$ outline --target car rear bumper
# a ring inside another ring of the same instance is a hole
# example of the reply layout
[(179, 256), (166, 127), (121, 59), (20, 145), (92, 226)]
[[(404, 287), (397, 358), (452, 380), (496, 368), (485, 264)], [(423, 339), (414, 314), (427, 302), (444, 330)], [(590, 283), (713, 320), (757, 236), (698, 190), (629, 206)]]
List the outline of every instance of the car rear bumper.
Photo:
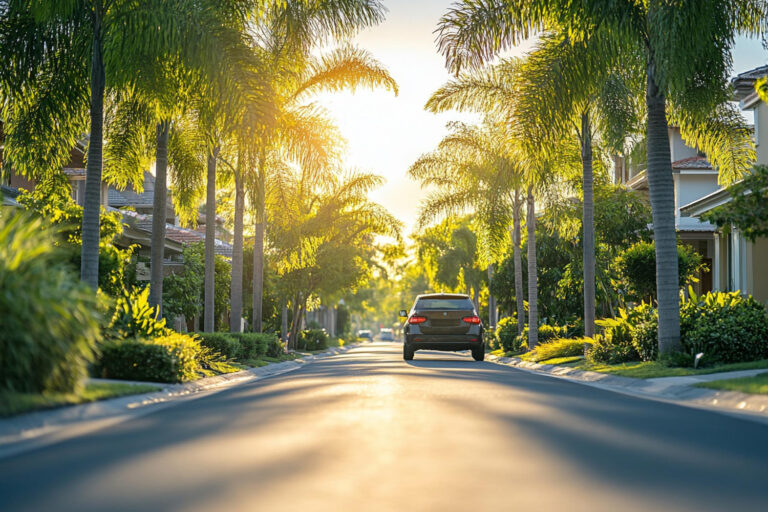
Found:
[(406, 343), (415, 350), (427, 350), (450, 351), (468, 350), (477, 347), (483, 343), (483, 339), (482, 335), (435, 335), (415, 334), (406, 336)]

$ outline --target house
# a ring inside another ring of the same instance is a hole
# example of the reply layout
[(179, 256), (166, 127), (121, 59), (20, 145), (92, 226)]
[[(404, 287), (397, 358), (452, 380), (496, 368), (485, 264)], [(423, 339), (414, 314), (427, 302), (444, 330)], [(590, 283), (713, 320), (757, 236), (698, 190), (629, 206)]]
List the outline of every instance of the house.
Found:
[[(149, 280), (149, 263), (152, 240), (152, 223), (155, 177), (148, 171), (144, 171), (141, 192), (129, 185), (124, 191), (102, 182), (101, 193), (102, 204), (108, 210), (121, 212), (123, 220), (123, 233), (115, 243), (119, 247), (127, 248), (132, 245), (138, 246), (134, 253), (137, 263), (137, 279), (142, 280)], [(164, 273), (168, 275), (183, 266), (182, 255), (183, 248), (186, 244), (205, 241), (205, 215), (199, 215), (197, 230), (186, 229), (179, 226), (170, 195), (166, 203), (166, 233), (164, 257)], [(82, 140), (75, 145), (70, 154), (70, 160), (62, 170), (70, 185), (72, 198), (78, 205), (83, 205), (85, 193), (86, 164), (85, 160), (87, 140)], [(24, 177), (9, 170), (0, 183), (3, 187), (3, 203), (17, 205), (14, 199), (18, 194), (19, 189), (33, 190), (36, 184), (35, 180)], [(232, 254), (231, 235), (224, 227), (224, 219), (217, 216), (215, 248), (217, 254), (231, 259)], [(2, 123), (0, 123), (0, 164), (2, 153)]]
[[(711, 165), (703, 153), (685, 143), (678, 127), (669, 126), (669, 135), (674, 185), (675, 209), (675, 224), (678, 235), (682, 243), (692, 246), (702, 257), (707, 269), (701, 272), (694, 287), (699, 294), (713, 290), (713, 263), (716, 251), (716, 226), (695, 217), (685, 215), (681, 210), (686, 205), (719, 190), (718, 173)], [(636, 166), (629, 165), (615, 175), (622, 177), (626, 186), (649, 198), (647, 173)]]
[[(735, 227), (725, 230), (714, 231), (714, 249), (712, 265), (713, 289), (727, 291), (740, 291), (753, 297), (764, 304), (768, 302), (768, 238), (759, 238), (752, 242), (743, 237)], [(754, 87), (756, 80), (768, 74), (768, 66), (762, 66), (740, 74), (732, 80), (735, 96), (743, 110), (752, 112), (754, 119), (754, 138), (756, 146), (757, 164), (768, 165), (768, 106), (758, 97)], [(680, 208), (681, 214), (692, 222), (713, 209), (731, 201), (731, 196), (727, 190), (719, 187), (708, 194), (689, 201)]]

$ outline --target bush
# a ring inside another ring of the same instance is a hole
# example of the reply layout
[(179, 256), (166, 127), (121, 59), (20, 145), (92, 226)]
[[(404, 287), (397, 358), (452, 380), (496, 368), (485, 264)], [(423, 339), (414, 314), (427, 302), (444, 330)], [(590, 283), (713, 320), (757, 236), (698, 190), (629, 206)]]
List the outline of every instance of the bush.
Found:
[(656, 309), (649, 304), (645, 303), (632, 310), (632, 322), (630, 326), (630, 332), (632, 344), (642, 361), (655, 361), (658, 357), (658, 315)]
[(525, 360), (537, 362), (560, 357), (582, 356), (585, 351), (585, 346), (591, 343), (591, 338), (581, 338), (559, 338), (542, 343), (536, 346), (533, 350), (522, 357)]
[(282, 342), (276, 335), (272, 335), (268, 342), (266, 352), (266, 356), (274, 358), (278, 358), (284, 354), (285, 350)]
[(116, 339), (135, 338), (151, 338), (168, 335), (172, 331), (166, 327), (166, 323), (164, 318), (157, 319), (157, 310), (149, 302), (149, 285), (140, 290), (135, 289), (129, 290), (123, 289), (115, 304), (115, 311), (108, 329), (108, 337)]
[(216, 332), (212, 333), (199, 333), (200, 341), (201, 345), (210, 349), (214, 352), (222, 355), (227, 359), (233, 360), (241, 358), (243, 353), (240, 341), (230, 334), (221, 332)]
[(102, 377), (117, 379), (174, 383), (188, 381), (197, 377), (201, 348), (199, 343), (194, 337), (179, 333), (173, 333), (152, 339), (130, 339), (109, 341), (102, 347), (102, 355), (96, 370)]
[(702, 296), (697, 296), (691, 291), (689, 299), (684, 302), (681, 308), (681, 335), (684, 351), (690, 355), (704, 352), (704, 360), (707, 364), (716, 363), (729, 363), (762, 359), (768, 357), (768, 316), (764, 307), (751, 297), (743, 297), (737, 292), (711, 292)]
[(516, 318), (511, 316), (500, 319), (495, 331), (491, 334), (490, 338), (491, 342), (490, 345), (493, 350), (502, 349), (505, 353), (512, 352), (520, 352), (520, 347), (516, 344), (517, 332), (517, 323)]
[(56, 247), (57, 235), (43, 220), (0, 209), (0, 334), (0, 390), (35, 393), (48, 392), (70, 392), (75, 390), (86, 375), (87, 363), (92, 362), (100, 336), (100, 302), (97, 294), (80, 282), (77, 274), (71, 271), (62, 255), (63, 251)]
[[(570, 338), (568, 326), (552, 326), (545, 324), (538, 326), (538, 343), (544, 343), (551, 340), (561, 338)], [(522, 334), (517, 337), (515, 344), (521, 348), (518, 350), (524, 350), (528, 348), (528, 325), (525, 325)]]
[[(655, 245), (651, 242), (638, 242), (625, 250), (616, 258), (615, 265), (628, 292), (636, 299), (650, 302), (656, 298), (656, 264)], [(681, 288), (695, 281), (698, 273), (702, 267), (701, 256), (689, 246), (685, 245), (677, 246), (679, 273), (679, 284)]]
[(298, 342), (300, 349), (312, 351), (317, 350), (322, 350), (328, 348), (328, 335), (323, 329), (309, 329), (301, 332)]
[(595, 336), (591, 347), (587, 354), (588, 360), (595, 363), (605, 363), (612, 364), (640, 360), (639, 355), (633, 344), (632, 333), (634, 318), (631, 313), (621, 310), (618, 318), (598, 320), (596, 324), (603, 329), (603, 333)]
[(240, 357), (244, 360), (263, 358), (267, 353), (269, 345), (276, 337), (274, 334), (247, 332), (249, 333), (232, 333), (231, 336), (240, 344)]

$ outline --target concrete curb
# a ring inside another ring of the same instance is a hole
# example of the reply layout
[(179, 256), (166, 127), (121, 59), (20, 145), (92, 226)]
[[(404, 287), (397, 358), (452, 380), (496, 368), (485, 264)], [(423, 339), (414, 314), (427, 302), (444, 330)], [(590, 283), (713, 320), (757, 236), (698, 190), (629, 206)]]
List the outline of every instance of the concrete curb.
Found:
[[(737, 413), (768, 422), (768, 396), (700, 388), (685, 384), (675, 384), (671, 378), (653, 379), (636, 379), (559, 366), (527, 362), (515, 357), (501, 357), (487, 354), (486, 359), (491, 362), (571, 381), (629, 395), (659, 400), (677, 404), (729, 413)], [(707, 378), (700, 381), (722, 380), (734, 377), (724, 373), (721, 379)], [(768, 369), (737, 373), (748, 374), (766, 373)]]
[(7, 457), (138, 417), (184, 401), (208, 395), (241, 384), (280, 375), (297, 369), (312, 361), (345, 353), (360, 344), (354, 344), (343, 347), (335, 347), (321, 353), (303, 356), (295, 360), (271, 364), (234, 373), (209, 377), (181, 384), (141, 383), (159, 386), (164, 389), (154, 392), (121, 397), (89, 403), (33, 412), (0, 420), (0, 458)]

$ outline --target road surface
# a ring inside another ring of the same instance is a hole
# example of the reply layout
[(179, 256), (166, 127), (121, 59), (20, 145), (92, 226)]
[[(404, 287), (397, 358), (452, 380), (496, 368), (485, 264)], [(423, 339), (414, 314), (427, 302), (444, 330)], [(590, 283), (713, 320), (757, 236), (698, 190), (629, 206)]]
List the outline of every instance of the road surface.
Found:
[(376, 343), (354, 349), (344, 355), (316, 361), (290, 373), (187, 401), (91, 434), (0, 461), (0, 511), (272, 511), (438, 511), (533, 510), (594, 511), (768, 511), (768, 426), (725, 415), (636, 398), (493, 364), (473, 362), (468, 355), (418, 351), (415, 361), (403, 362), (399, 343)]

